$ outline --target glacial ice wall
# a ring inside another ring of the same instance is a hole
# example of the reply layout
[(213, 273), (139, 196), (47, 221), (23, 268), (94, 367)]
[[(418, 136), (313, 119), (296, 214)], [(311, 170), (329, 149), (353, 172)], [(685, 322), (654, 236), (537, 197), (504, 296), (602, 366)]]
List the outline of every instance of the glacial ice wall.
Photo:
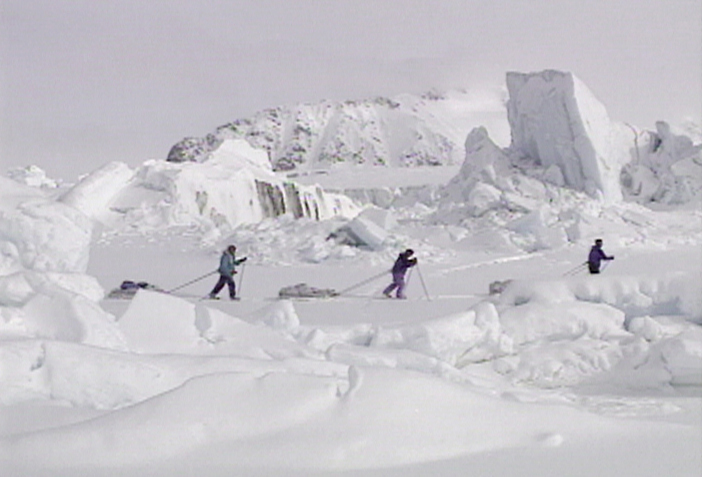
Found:
[[(302, 185), (276, 175), (272, 170), (265, 151), (253, 147), (242, 139), (227, 139), (211, 152), (206, 161), (177, 163), (160, 160), (149, 160), (139, 167), (125, 186), (107, 201), (111, 216), (104, 219), (107, 224), (117, 228), (124, 226), (154, 229), (172, 226), (198, 226), (208, 229), (229, 230), (241, 224), (256, 223), (264, 219), (286, 214), (299, 218), (305, 217), (320, 220), (338, 216), (353, 217), (359, 210), (351, 199), (340, 194), (329, 193), (314, 185)], [(115, 174), (121, 170), (116, 167)]]
[(594, 196), (601, 194), (605, 199), (615, 201), (622, 198), (619, 180), (622, 168), (630, 159), (629, 151), (631, 140), (626, 136), (623, 125), (612, 122), (605, 108), (579, 79), (571, 73), (548, 70), (543, 72), (526, 74), (513, 72), (507, 74), (507, 87), (509, 92), (508, 113), (512, 135), (511, 150), (534, 160), (543, 167), (555, 166), (560, 169), (566, 185)]

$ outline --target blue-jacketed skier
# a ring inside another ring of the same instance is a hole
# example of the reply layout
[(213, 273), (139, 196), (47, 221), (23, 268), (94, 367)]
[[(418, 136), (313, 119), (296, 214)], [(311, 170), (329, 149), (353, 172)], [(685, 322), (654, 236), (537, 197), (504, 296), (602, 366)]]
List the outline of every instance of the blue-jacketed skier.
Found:
[(396, 297), (400, 299), (405, 299), (404, 291), (405, 285), (405, 275), (408, 269), (416, 265), (417, 261), (417, 257), (412, 257), (414, 253), (413, 249), (408, 249), (399, 254), (391, 270), (393, 282), (384, 289), (383, 294), (390, 299), (392, 290), (397, 289), (396, 293)]
[(602, 239), (596, 239), (594, 244), (591, 249), (589, 253), (588, 260), (588, 266), (590, 274), (600, 274), (600, 269), (601, 261), (606, 260), (604, 261), (614, 260), (614, 256), (607, 256), (602, 249), (603, 242)]
[(246, 256), (237, 260), (235, 255), (236, 253), (236, 246), (230, 244), (221, 256), (218, 271), (220, 275), (218, 281), (210, 293), (208, 298), (215, 299), (226, 283), (228, 287), (230, 299), (234, 300), (237, 299), (236, 294), (236, 286), (233, 277), (233, 275), (237, 273), (235, 269), (236, 267), (247, 260)]

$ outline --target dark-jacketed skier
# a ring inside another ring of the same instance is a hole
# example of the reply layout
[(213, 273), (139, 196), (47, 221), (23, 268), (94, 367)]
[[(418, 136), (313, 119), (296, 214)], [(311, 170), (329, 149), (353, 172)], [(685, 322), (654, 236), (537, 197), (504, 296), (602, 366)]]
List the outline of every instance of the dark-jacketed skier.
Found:
[(605, 261), (614, 260), (614, 256), (607, 256), (602, 249), (603, 242), (602, 239), (596, 239), (594, 244), (591, 249), (589, 253), (588, 260), (588, 266), (590, 274), (600, 274), (600, 266), (602, 261), (605, 260)]
[(417, 263), (417, 258), (411, 257), (414, 253), (412, 249), (408, 249), (399, 254), (391, 270), (393, 282), (384, 289), (383, 293), (386, 297), (390, 298), (393, 290), (397, 289), (396, 293), (396, 297), (400, 299), (405, 299), (404, 291), (405, 285), (405, 275), (408, 269), (416, 265)]
[(233, 277), (237, 272), (234, 268), (247, 260), (246, 256), (237, 260), (235, 256), (236, 252), (236, 246), (230, 244), (221, 256), (218, 271), (220, 275), (218, 281), (212, 290), (209, 295), (209, 299), (215, 299), (226, 283), (228, 287), (230, 299), (233, 300), (237, 299), (236, 294), (236, 286)]

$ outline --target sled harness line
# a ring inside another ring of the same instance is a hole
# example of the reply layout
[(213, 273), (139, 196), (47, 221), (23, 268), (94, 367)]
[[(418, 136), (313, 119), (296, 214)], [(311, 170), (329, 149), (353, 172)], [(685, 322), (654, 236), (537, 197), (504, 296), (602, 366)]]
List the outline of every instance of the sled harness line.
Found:
[[(348, 292), (378, 279), (390, 272), (388, 271), (384, 271), (364, 280), (353, 285), (337, 293), (335, 296), (340, 296), (344, 295)], [(427, 300), (431, 301), (422, 273), (418, 266), (410, 268), (406, 283), (408, 286), (414, 268), (417, 268), (418, 275)]]
[(588, 263), (587, 261), (586, 261), (573, 268), (566, 272), (561, 276), (565, 277), (568, 276), (572, 276), (584, 270)]
[(379, 278), (386, 275), (389, 271), (384, 271), (380, 273), (360, 282), (353, 285), (339, 292), (338, 292), (337, 296), (342, 295), (354, 289), (378, 279)]
[(195, 279), (188, 282), (184, 284), (170, 290), (167, 290), (166, 293), (171, 293), (175, 291), (179, 290), (187, 286), (202, 280), (216, 273), (218, 273), (218, 270), (215, 270)]

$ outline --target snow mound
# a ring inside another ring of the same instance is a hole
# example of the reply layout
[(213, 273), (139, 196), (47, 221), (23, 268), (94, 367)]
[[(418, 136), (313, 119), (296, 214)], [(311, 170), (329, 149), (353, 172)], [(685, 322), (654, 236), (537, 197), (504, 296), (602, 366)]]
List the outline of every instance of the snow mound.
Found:
[[(292, 303), (288, 300), (283, 300), (255, 313), (258, 318), (259, 322), (275, 330), (283, 333), (284, 335), (289, 336), (300, 328), (300, 320)], [(300, 287), (293, 287), (297, 292), (322, 293), (330, 293), (335, 294), (334, 290), (322, 290), (309, 287), (303, 283)]]
[(261, 322), (269, 326), (257, 327), (218, 310), (199, 303), (195, 304), (183, 299), (162, 293), (141, 289), (136, 294), (124, 314), (119, 318), (118, 325), (124, 336), (129, 349), (139, 353), (156, 354), (170, 353), (191, 354), (195, 353), (206, 354), (228, 353), (233, 356), (241, 356), (262, 359), (270, 359), (269, 349), (279, 355), (287, 353), (291, 356), (301, 355), (306, 352), (299, 346), (272, 330), (294, 326), (290, 320), (276, 320), (274, 316), (281, 316), (278, 307), (265, 312)]
[(59, 182), (46, 176), (46, 171), (35, 165), (31, 165), (26, 167), (12, 169), (7, 172), (7, 177), (17, 182), (28, 186), (46, 189), (54, 189), (59, 187)]
[(512, 352), (512, 339), (505, 335), (501, 328), (497, 311), (491, 303), (483, 303), (464, 313), (428, 321), (418, 325), (404, 326), (396, 328), (381, 328), (376, 331), (370, 346), (382, 348), (408, 349), (420, 354), (433, 357), (457, 367), (462, 367), (470, 363), (501, 356)]
[(0, 305), (6, 305), (1, 309), (4, 320), (0, 321), (0, 336), (11, 337), (33, 337), (75, 342), (120, 349), (124, 348), (123, 338), (115, 326), (114, 317), (100, 308), (98, 301), (104, 292), (95, 279), (82, 275), (48, 275), (26, 272), (8, 277), (0, 277)]
[(37, 194), (31, 188), (17, 184), (9, 179), (0, 178), (0, 274), (5, 274), (24, 269), (70, 273), (86, 271), (89, 247), (93, 225), (89, 218), (74, 208), (52, 200)]
[[(173, 475), (188, 461), (207, 462), (207, 469), (262, 469), (274, 473), (372, 469), (449, 459), (470, 452), (477, 453), (496, 448), (522, 448), (547, 439), (557, 446), (564, 438), (550, 433), (540, 424), (548, 415), (548, 421), (570, 437), (580, 439), (597, 430), (610, 429), (612, 425), (607, 419), (563, 406), (543, 406), (520, 403), (481, 395), (456, 384), (413, 373), (351, 367), (345, 377), (316, 376), (293, 373), (270, 373), (260, 376), (244, 373), (217, 374), (195, 378), (169, 392), (125, 409), (63, 429), (25, 435), (2, 443), (2, 460), (19, 468), (61, 469), (62, 463), (80, 461), (85, 470), (127, 465), (139, 475), (144, 475), (155, 466)], [(491, 416), (492, 426), (486, 426), (475, 416)]]
[(513, 280), (499, 298), (501, 305), (514, 307), (532, 303), (555, 304), (579, 301), (590, 303), (601, 303), (622, 310), (628, 317), (641, 316), (648, 314), (674, 314), (687, 317), (691, 322), (700, 322), (702, 318), (702, 300), (697, 292), (699, 283), (699, 276), (680, 272), (653, 276), (600, 276), (552, 282), (548, 281), (532, 282)]
[(376, 209), (371, 208), (365, 210), (346, 224), (336, 230), (329, 235), (327, 239), (333, 239), (338, 243), (373, 250), (381, 250), (387, 242), (389, 234), (384, 226), (392, 227), (397, 224), (388, 212), (384, 213), (380, 212)]
[[(553, 387), (590, 382), (620, 382), (632, 387), (641, 387), (677, 384), (700, 384), (702, 380), (702, 363), (699, 359), (702, 343), (698, 325), (702, 311), (698, 291), (700, 285), (698, 276), (675, 273), (660, 277), (637, 276), (611, 277), (599, 276), (561, 281), (527, 282), (516, 280), (510, 282), (496, 301), (501, 331), (514, 342), (516, 354), (498, 359), (494, 364), (495, 369), (519, 382), (527, 382), (545, 387)], [(669, 315), (678, 317), (675, 325), (666, 324)]]
[(114, 323), (114, 318), (99, 307), (98, 302), (105, 293), (95, 279), (84, 274), (87, 265), (89, 248), (92, 232), (92, 222), (75, 208), (49, 199), (32, 189), (0, 177), (0, 338), (42, 338), (75, 342), (107, 347), (124, 348), (124, 343)]

